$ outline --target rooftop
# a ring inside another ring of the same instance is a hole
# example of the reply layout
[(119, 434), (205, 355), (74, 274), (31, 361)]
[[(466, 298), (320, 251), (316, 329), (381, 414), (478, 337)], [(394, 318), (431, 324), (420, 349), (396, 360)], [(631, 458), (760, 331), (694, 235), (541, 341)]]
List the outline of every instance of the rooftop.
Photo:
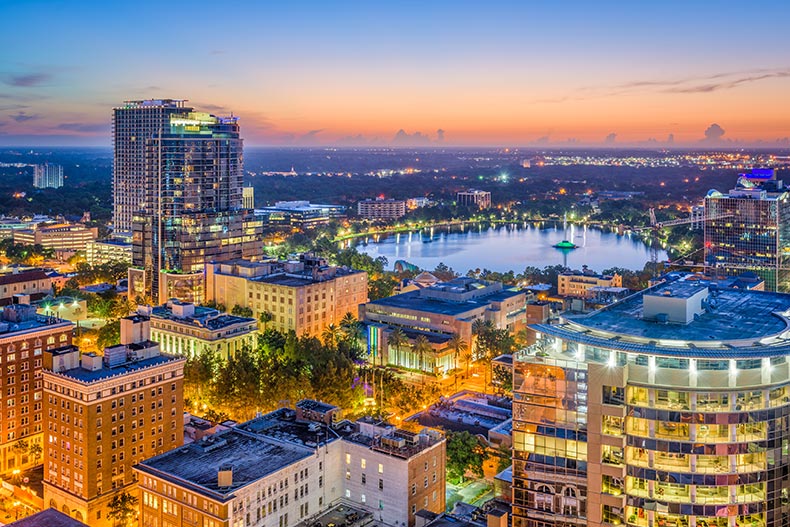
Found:
[(85, 524), (53, 508), (49, 508), (42, 511), (6, 525), (10, 527), (87, 527)]
[(543, 324), (533, 325), (533, 329), (568, 340), (616, 350), (707, 358), (766, 357), (790, 353), (790, 343), (786, 340), (790, 313), (790, 295), (752, 290), (719, 288), (714, 285), (709, 286), (710, 295), (703, 304), (704, 309), (686, 325), (643, 319), (644, 296), (687, 298), (705, 288), (697, 283), (671, 282), (657, 285), (586, 315), (564, 317), (560, 324), (552, 325)]
[(172, 321), (177, 323), (215, 330), (223, 329), (238, 324), (245, 324), (256, 323), (256, 319), (253, 318), (243, 317), (222, 313), (218, 310), (202, 306), (194, 306), (194, 315), (182, 317), (175, 315), (173, 310), (165, 306), (158, 306), (153, 308), (151, 314), (152, 318), (157, 318)]
[[(137, 466), (138, 470), (184, 485), (193, 490), (223, 501), (232, 497), (235, 490), (248, 485), (312, 455), (313, 451), (283, 442), (275, 442), (266, 438), (234, 429), (230, 429), (146, 460)], [(232, 466), (232, 485), (228, 487), (218, 487), (218, 471)]]
[(415, 421), (424, 426), (453, 431), (468, 431), (474, 434), (487, 435), (488, 431), (510, 420), (512, 416), (512, 403), (506, 399), (469, 391), (462, 391), (449, 398), (442, 398), (439, 402), (432, 405), (426, 410), (409, 417), (406, 421)]
[[(110, 367), (104, 366), (96, 371), (91, 371), (78, 367), (61, 372), (52, 374), (65, 376), (83, 383), (88, 384), (105, 380), (115, 376), (154, 367), (173, 361), (186, 361), (183, 357), (172, 355), (161, 354), (153, 357), (141, 360), (127, 362), (115, 367)], [(159, 345), (150, 341), (147, 343), (130, 344), (130, 348), (142, 346), (147, 344), (154, 345)]]

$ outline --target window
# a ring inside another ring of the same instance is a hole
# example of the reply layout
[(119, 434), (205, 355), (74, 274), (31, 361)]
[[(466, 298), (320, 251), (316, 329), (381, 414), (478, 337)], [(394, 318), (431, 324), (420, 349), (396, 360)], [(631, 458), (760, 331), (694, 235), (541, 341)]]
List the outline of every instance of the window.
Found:
[(365, 469), (366, 467), (366, 460), (363, 458), (361, 458), (360, 463), (362, 469)]
[(379, 474), (383, 474), (384, 468), (383, 469), (383, 464), (379, 463), (378, 466), (378, 472)]
[(384, 484), (383, 479), (379, 479), (378, 482), (378, 486), (379, 490), (383, 490), (384, 486)]
[(347, 453), (346, 456), (346, 464), (350, 464), (351, 462), (351, 455)]

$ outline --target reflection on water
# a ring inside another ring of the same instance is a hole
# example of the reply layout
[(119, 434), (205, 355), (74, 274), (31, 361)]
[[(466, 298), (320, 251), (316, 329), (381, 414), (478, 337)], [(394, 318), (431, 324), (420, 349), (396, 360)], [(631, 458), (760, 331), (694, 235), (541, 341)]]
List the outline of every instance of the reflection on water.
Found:
[[(611, 267), (622, 267), (640, 271), (650, 259), (650, 250), (638, 237), (620, 236), (615, 233), (587, 227), (571, 225), (565, 232), (560, 224), (544, 224), (522, 223), (471, 228), (453, 227), (434, 228), (406, 233), (381, 235), (376, 242), (372, 237), (355, 240), (358, 250), (374, 257), (385, 256), (391, 268), (397, 260), (405, 260), (422, 268), (432, 270), (441, 262), (464, 274), (470, 269), (487, 269), (500, 272), (512, 270), (518, 273), (528, 266), (542, 268), (549, 265), (564, 264), (573, 269), (580, 269), (584, 265), (598, 272)], [(576, 244), (579, 248), (569, 251), (560, 250), (551, 247), (564, 239)], [(664, 260), (668, 257), (664, 251), (659, 251), (659, 260)]]

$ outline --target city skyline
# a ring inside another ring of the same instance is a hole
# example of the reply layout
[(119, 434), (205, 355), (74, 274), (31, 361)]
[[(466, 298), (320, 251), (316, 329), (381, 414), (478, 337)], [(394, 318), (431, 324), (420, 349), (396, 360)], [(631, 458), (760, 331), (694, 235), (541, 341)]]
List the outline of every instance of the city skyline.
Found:
[[(4, 67), (0, 69), (0, 146), (110, 145), (110, 109), (128, 99), (176, 97), (216, 114), (241, 116), (247, 146), (679, 146), (790, 146), (787, 109), (782, 98), (790, 82), (790, 66), (785, 57), (790, 38), (780, 25), (790, 8), (779, 2), (739, 5), (662, 3), (624, 10), (616, 4), (523, 5), (509, 1), (483, 7), (467, 3), (400, 6), (346, 2), (328, 5), (239, 5), (232, 9), (207, 3), (176, 4), (165, 13), (182, 13), (177, 23), (152, 3), (107, 5), (83, 1), (77, 9), (68, 3), (43, 1), (0, 6), (7, 23), (0, 35)], [(41, 38), (28, 38), (32, 27)]]

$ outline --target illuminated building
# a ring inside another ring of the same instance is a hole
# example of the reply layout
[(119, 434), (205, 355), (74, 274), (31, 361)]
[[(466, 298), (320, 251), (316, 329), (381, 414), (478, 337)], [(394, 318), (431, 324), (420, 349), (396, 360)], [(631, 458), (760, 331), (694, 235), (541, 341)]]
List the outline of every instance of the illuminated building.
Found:
[(319, 204), (313, 204), (308, 201), (278, 201), (273, 206), (256, 209), (255, 213), (261, 217), (265, 222), (271, 225), (286, 225), (303, 228), (308, 228), (325, 224), (336, 218), (341, 218), (345, 216), (345, 207), (339, 205)]
[(144, 190), (133, 223), (133, 266), (137, 269), (130, 271), (129, 292), (134, 296), (143, 296), (150, 290), (153, 302), (164, 303), (171, 297), (198, 303), (203, 301), (202, 274), (206, 262), (261, 256), (260, 222), (254, 220), (252, 211), (242, 208), (242, 144), (237, 117), (220, 118), (206, 113), (190, 112), (172, 115), (166, 130), (157, 133), (146, 141)]
[(146, 460), (136, 466), (141, 491), (140, 508), (141, 525), (264, 526), (291, 527), (315, 520), (316, 516), (340, 503), (361, 509), (371, 520), (398, 527), (414, 527), (417, 511), (423, 509), (436, 513), (443, 512), (445, 507), (445, 438), (440, 434), (427, 428), (415, 434), (369, 418), (353, 421), (337, 419), (338, 408), (318, 401), (301, 400), (294, 409), (283, 408), (185, 446)]
[(487, 191), (484, 191), (472, 189), (457, 192), (456, 197), (457, 204), (460, 206), (476, 207), (480, 209), (485, 209), (490, 208), (492, 203), (491, 198), (491, 193)]
[(242, 207), (245, 209), (251, 209), (249, 210), (255, 209), (254, 188), (250, 186), (246, 187), (243, 187), (242, 192), (242, 201), (243, 199)]
[(87, 227), (81, 224), (58, 223), (60, 224), (39, 225), (34, 229), (20, 229), (13, 232), (13, 243), (29, 245), (40, 245), (44, 248), (56, 251), (85, 251), (87, 244), (98, 238), (98, 229)]
[(713, 275), (720, 274), (737, 275), (749, 270), (764, 278), (766, 290), (790, 292), (790, 195), (785, 189), (781, 180), (776, 180), (774, 170), (756, 170), (748, 174), (742, 174), (735, 188), (724, 194), (714, 190), (709, 191), (705, 199), (704, 212), (704, 261), (707, 273)]
[(398, 219), (406, 214), (406, 201), (393, 199), (368, 199), (358, 202), (357, 212), (360, 218), (370, 220), (383, 220)]
[(208, 264), (206, 270), (206, 298), (231, 310), (234, 306), (247, 307), (252, 310), (255, 318), (259, 318), (262, 313), (268, 313), (272, 318), (264, 325), (285, 332), (292, 330), (299, 336), (306, 335), (320, 337), (328, 324), (339, 325), (346, 313), (357, 315), (359, 305), (368, 299), (368, 277), (366, 272), (335, 266), (329, 266), (324, 259), (307, 254), (301, 254), (298, 261), (269, 261), (255, 262), (240, 260)]
[(121, 319), (121, 344), (105, 349), (103, 355), (82, 353), (75, 347), (44, 352), (45, 367), (43, 371), (45, 430), (44, 459), (44, 506), (70, 512), (71, 516), (94, 527), (103, 527), (114, 524), (107, 516), (109, 503), (114, 495), (125, 491), (137, 497), (137, 486), (132, 467), (147, 458), (183, 445), (183, 380), (184, 358), (161, 354), (158, 343), (149, 340), (150, 325), (147, 317), (136, 315)]
[[(472, 348), (473, 337), (472, 326), (476, 320), (491, 321), (497, 329), (508, 329), (512, 334), (525, 327), (527, 293), (519, 289), (503, 287), (502, 283), (463, 277), (446, 282), (440, 282), (403, 293), (369, 302), (360, 306), (360, 319), (368, 324), (368, 345), (371, 361), (440, 374), (453, 370), (456, 366), (461, 367), (461, 362), (447, 344), (456, 333)], [(412, 351), (411, 344), (420, 336), (426, 337), (432, 352), (422, 356)], [(399, 349), (388, 345), (388, 337), (397, 328), (401, 329), (408, 341)]]
[(160, 344), (162, 352), (192, 357), (201, 354), (205, 349), (217, 352), (219, 356), (226, 359), (233, 356), (244, 347), (254, 349), (257, 344), (256, 340), (258, 327), (258, 319), (227, 314), (211, 308), (170, 300), (167, 304), (151, 308), (140, 307), (138, 311), (147, 311), (151, 321), (151, 338)]
[(34, 175), (33, 186), (36, 188), (59, 188), (63, 186), (63, 167), (60, 165), (46, 163), (44, 164), (34, 166)]
[(87, 263), (93, 266), (111, 263), (121, 263), (132, 264), (132, 244), (122, 240), (111, 239), (109, 240), (93, 241), (86, 243), (86, 259)]
[[(41, 463), (41, 454), (37, 457), (29, 451), (29, 447), (34, 444), (41, 446), (46, 450), (46, 445), (42, 444), (42, 431), (44, 420), (41, 379), (43, 353), (47, 350), (71, 348), (73, 323), (55, 318), (37, 315), (34, 307), (22, 304), (15, 304), (3, 308), (0, 317), (0, 357), (2, 364), (0, 401), (3, 411), (0, 421), (0, 473), (6, 474), (18, 469), (22, 470)], [(21, 440), (27, 442), (28, 450), (15, 448)]]
[(558, 295), (582, 298), (590, 298), (593, 294), (594, 288), (607, 287), (622, 287), (622, 277), (616, 273), (610, 276), (598, 275), (588, 272), (565, 272), (558, 275)]
[(22, 271), (15, 270), (13, 272), (0, 275), (0, 306), (6, 305), (14, 303), (28, 304), (32, 301), (40, 300), (49, 295), (52, 291), (52, 281), (42, 269), (33, 269)]
[(145, 194), (146, 168), (146, 142), (157, 134), (169, 131), (171, 115), (179, 115), (188, 113), (193, 109), (184, 105), (186, 101), (174, 99), (146, 100), (126, 101), (123, 106), (115, 108), (113, 112), (113, 228), (115, 233), (131, 235), (134, 216), (141, 204), (141, 199)]
[(778, 527), (788, 525), (790, 406), (790, 325), (790, 294), (722, 288), (680, 280), (658, 285), (585, 316), (563, 317), (555, 324), (534, 324), (537, 342), (514, 356), (513, 463), (513, 527), (629, 525), (635, 527)]

